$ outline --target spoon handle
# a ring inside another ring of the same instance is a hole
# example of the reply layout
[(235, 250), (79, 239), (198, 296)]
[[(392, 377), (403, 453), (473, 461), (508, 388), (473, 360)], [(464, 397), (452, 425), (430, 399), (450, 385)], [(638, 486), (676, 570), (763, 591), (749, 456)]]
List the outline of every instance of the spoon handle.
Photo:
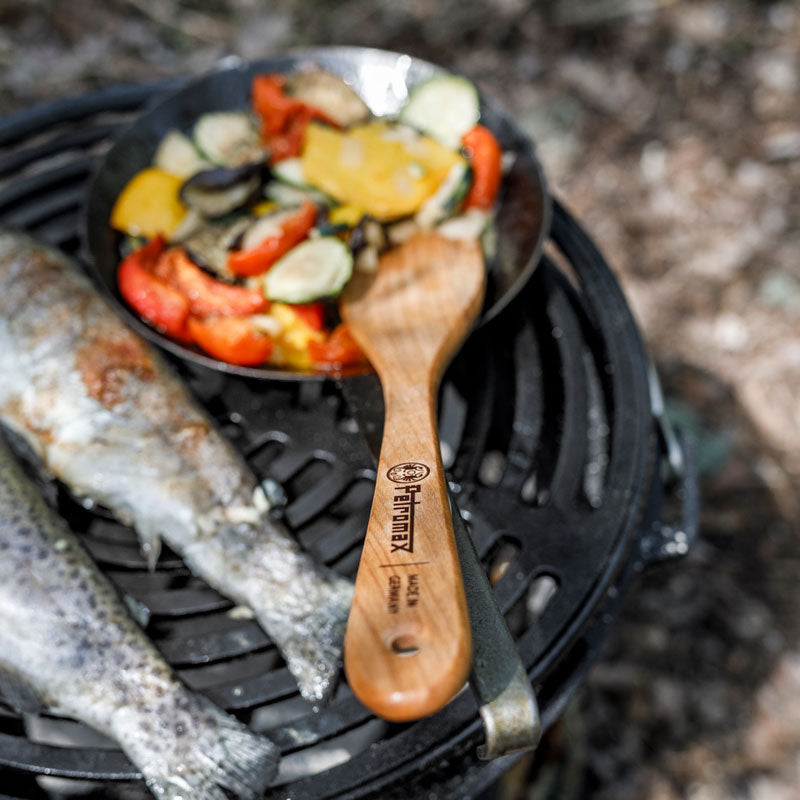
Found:
[(381, 717), (394, 721), (407, 721), (430, 715), (444, 706), (464, 685), (472, 659), (470, 629), (436, 426), (434, 389), (428, 382), (410, 383), (407, 376), (401, 381), (384, 380), (386, 416), (374, 496), (346, 632), (344, 661), (348, 682), (361, 702)]

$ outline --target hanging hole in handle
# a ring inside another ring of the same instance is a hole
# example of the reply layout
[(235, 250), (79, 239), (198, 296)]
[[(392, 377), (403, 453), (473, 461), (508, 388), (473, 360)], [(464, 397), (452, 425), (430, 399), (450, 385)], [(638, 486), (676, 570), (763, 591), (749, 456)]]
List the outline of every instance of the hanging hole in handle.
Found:
[(406, 657), (416, 655), (419, 651), (419, 645), (417, 639), (412, 635), (407, 633), (398, 635), (391, 641), (390, 648), (395, 654)]

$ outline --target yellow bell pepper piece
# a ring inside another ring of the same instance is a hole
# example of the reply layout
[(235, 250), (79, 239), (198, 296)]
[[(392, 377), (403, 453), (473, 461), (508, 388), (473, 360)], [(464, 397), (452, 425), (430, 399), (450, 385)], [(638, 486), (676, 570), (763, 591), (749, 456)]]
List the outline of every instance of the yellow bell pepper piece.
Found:
[(265, 200), (254, 205), (251, 212), (253, 216), (258, 217), (268, 214), (278, 209), (279, 205), (275, 201)]
[(351, 228), (357, 226), (364, 214), (364, 210), (360, 207), (349, 205), (339, 205), (330, 210), (328, 219), (331, 224), (335, 225), (344, 224)]
[(307, 350), (297, 350), (286, 345), (281, 341), (273, 341), (273, 349), (269, 358), (269, 363), (275, 366), (286, 367), (290, 367), (298, 369), (309, 369), (314, 365)]
[(124, 188), (118, 197), (112, 210), (110, 223), (112, 227), (130, 235), (150, 238), (160, 233), (167, 237), (177, 228), (187, 213), (187, 209), (180, 199), (179, 191), (184, 179), (157, 168), (146, 168), (135, 175)]
[(317, 123), (308, 125), (304, 149), (301, 157), (304, 177), (309, 183), (335, 198), (340, 204), (355, 206), (380, 220), (389, 220), (415, 213), (425, 200), (435, 192), (454, 165), (464, 158), (427, 136), (379, 121), (355, 126), (343, 132)]
[(325, 335), (310, 326), (288, 305), (280, 303), (272, 303), (269, 312), (282, 326), (280, 333), (274, 338), (274, 348), (269, 362), (279, 365), (300, 368), (312, 368), (312, 363), (308, 350), (309, 341), (324, 341)]

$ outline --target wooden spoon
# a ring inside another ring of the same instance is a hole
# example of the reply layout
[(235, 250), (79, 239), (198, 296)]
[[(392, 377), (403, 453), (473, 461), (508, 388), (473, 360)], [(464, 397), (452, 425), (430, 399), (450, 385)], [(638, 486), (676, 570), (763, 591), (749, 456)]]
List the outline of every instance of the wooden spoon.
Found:
[(376, 276), (357, 275), (348, 286), (341, 303), (341, 314), (380, 377), (385, 403), (385, 423), (374, 496), (346, 632), (344, 662), (349, 685), (361, 702), (381, 717), (394, 721), (407, 721), (432, 714), (444, 706), (464, 685), (471, 662), (470, 628), (437, 433), (436, 396), (443, 372), (480, 312), (485, 286), (485, 268), (478, 241), (450, 240), (434, 234), (419, 234), (381, 258)]

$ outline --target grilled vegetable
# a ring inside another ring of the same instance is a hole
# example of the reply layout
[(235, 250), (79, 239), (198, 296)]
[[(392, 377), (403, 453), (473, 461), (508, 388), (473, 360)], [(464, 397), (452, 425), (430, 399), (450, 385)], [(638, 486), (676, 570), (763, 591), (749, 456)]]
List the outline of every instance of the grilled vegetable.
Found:
[(308, 304), (289, 304), (276, 302), (271, 305), (271, 315), (279, 322), (281, 329), (280, 337), (283, 343), (287, 344), (299, 350), (305, 350), (310, 340), (321, 341), (325, 340), (325, 335), (320, 333), (321, 327), (322, 303)]
[(282, 233), (282, 224), (293, 218), (300, 216), (301, 210), (303, 216), (311, 217), (310, 211), (296, 205), (285, 207), (278, 205), (270, 212), (262, 215), (251, 221), (240, 240), (240, 250), (247, 252), (255, 249), (266, 240), (273, 237), (280, 237)]
[[(231, 273), (242, 276), (254, 276), (259, 275), (270, 269), (277, 260), (306, 237), (314, 224), (316, 217), (316, 208), (313, 203), (307, 201), (293, 214), (274, 221), (269, 218), (255, 224), (261, 232), (260, 241), (250, 249), (231, 252), (228, 258), (228, 268)], [(245, 236), (245, 241), (249, 244), (256, 241), (255, 236)], [(296, 302), (306, 302), (304, 299)]]
[(353, 270), (353, 256), (346, 244), (336, 237), (320, 237), (306, 241), (293, 248), (276, 263), (272, 267), (263, 278), (264, 294), (271, 300), (294, 304), (310, 303), (319, 299), (337, 295), (349, 280)]
[(201, 156), (193, 142), (184, 134), (176, 130), (171, 130), (164, 136), (153, 158), (153, 165), (173, 175), (186, 179), (199, 172), (213, 168), (213, 164)]
[(243, 287), (229, 284), (211, 277), (190, 260), (183, 248), (170, 248), (160, 256), (154, 267), (154, 274), (183, 294), (188, 300), (190, 313), (194, 315), (241, 316), (257, 313), (265, 309), (268, 304), (261, 292)]
[(274, 177), (286, 184), (305, 190), (314, 189), (307, 182), (304, 175), (302, 162), (299, 157), (293, 157), (284, 159), (273, 165), (272, 170)]
[(437, 75), (413, 88), (406, 104), (401, 111), (399, 117), (401, 121), (419, 130), (432, 136), (448, 148), (457, 149), (463, 136), (477, 123), (480, 116), (479, 96), (475, 86), (463, 77), (452, 75)]
[(184, 203), (208, 217), (222, 216), (243, 206), (256, 195), (261, 183), (261, 166), (257, 163), (247, 163), (234, 168), (220, 167), (198, 173), (183, 184), (180, 190), (180, 195)]
[(299, 155), (302, 150), (307, 126), (311, 120), (315, 119), (331, 124), (335, 123), (322, 111), (285, 93), (286, 79), (280, 75), (259, 75), (252, 82), (252, 100), (253, 108), (262, 120), (262, 140), (270, 151), (270, 162), (274, 163)]
[(297, 157), (283, 159), (272, 166), (272, 173), (276, 180), (267, 187), (266, 194), (278, 202), (289, 204), (301, 202), (306, 199), (322, 206), (332, 206), (335, 201), (306, 180), (301, 159)]
[(321, 331), (324, 329), (325, 311), (325, 305), (320, 301), (315, 303), (299, 304), (292, 306), (292, 310), (310, 327), (316, 331)]
[(484, 126), (476, 125), (463, 136), (463, 143), (470, 161), (474, 175), (473, 182), (464, 203), (465, 208), (489, 209), (494, 205), (500, 186), (502, 174), (502, 148), (492, 132)]
[[(313, 365), (309, 353), (310, 343), (324, 341), (326, 336), (317, 325), (321, 320), (322, 304), (312, 304), (307, 306), (272, 303), (269, 314), (278, 324), (279, 330), (274, 339), (274, 349), (271, 361), (279, 365), (300, 369), (310, 369)], [(320, 316), (316, 318), (315, 306), (319, 307)]]
[(331, 197), (315, 188), (307, 186), (302, 188), (286, 183), (281, 180), (275, 180), (268, 183), (264, 190), (265, 197), (270, 201), (283, 205), (296, 205), (301, 204), (305, 201), (309, 201), (319, 206), (332, 206), (335, 202)]
[(190, 338), (186, 325), (189, 313), (189, 300), (183, 293), (154, 275), (155, 264), (164, 246), (163, 239), (157, 238), (125, 258), (119, 268), (117, 276), (118, 284), (122, 296), (131, 307), (157, 329), (178, 340), (189, 342)]
[(257, 130), (250, 115), (244, 112), (229, 111), (204, 114), (197, 121), (193, 129), (194, 142), (200, 152), (210, 161), (221, 166), (231, 168), (263, 160), (265, 154), (260, 144)]
[(472, 172), (468, 164), (462, 161), (453, 166), (445, 179), (437, 190), (422, 206), (414, 218), (420, 228), (431, 229), (455, 213), (469, 190), (472, 182)]
[(488, 226), (491, 218), (489, 212), (476, 208), (466, 209), (461, 215), (447, 219), (437, 229), (438, 234), (447, 238), (468, 240), (482, 237)]
[(381, 122), (371, 122), (342, 132), (314, 123), (309, 126), (302, 158), (303, 173), (307, 181), (333, 197), (340, 203), (357, 206), (378, 220), (389, 220), (415, 213), (427, 198), (434, 194), (455, 164), (463, 160), (457, 152), (449, 150), (430, 138), (416, 133), (410, 129)]
[(117, 198), (112, 210), (110, 222), (113, 228), (133, 236), (143, 236), (149, 238), (160, 234), (168, 237), (175, 230), (185, 217), (187, 210), (179, 195), (183, 179), (157, 168), (147, 168), (134, 175)]
[(287, 94), (300, 101), (321, 111), (331, 120), (343, 128), (366, 121), (370, 115), (369, 109), (356, 92), (340, 77), (324, 71), (314, 71), (295, 73), (287, 76), (285, 89)]
[(227, 261), (230, 251), (241, 239), (244, 233), (252, 224), (252, 218), (245, 216), (237, 218), (231, 222), (227, 222), (203, 220), (201, 224), (184, 237), (173, 237), (174, 242), (183, 246), (192, 260), (196, 263), (222, 277), (230, 280), (233, 276), (227, 268)]
[(364, 216), (363, 209), (356, 206), (348, 205), (340, 205), (331, 209), (328, 215), (328, 223), (335, 226), (342, 225), (349, 228), (353, 228), (357, 226)]
[(334, 329), (329, 338), (324, 342), (310, 342), (309, 347), (310, 356), (314, 364), (324, 369), (336, 369), (342, 367), (366, 362), (366, 358), (344, 323)]
[(248, 317), (213, 317), (205, 319), (190, 317), (188, 321), (189, 331), (196, 343), (211, 356), (227, 363), (243, 366), (257, 366), (265, 363), (271, 354), (273, 347), (271, 339), (259, 332)]

